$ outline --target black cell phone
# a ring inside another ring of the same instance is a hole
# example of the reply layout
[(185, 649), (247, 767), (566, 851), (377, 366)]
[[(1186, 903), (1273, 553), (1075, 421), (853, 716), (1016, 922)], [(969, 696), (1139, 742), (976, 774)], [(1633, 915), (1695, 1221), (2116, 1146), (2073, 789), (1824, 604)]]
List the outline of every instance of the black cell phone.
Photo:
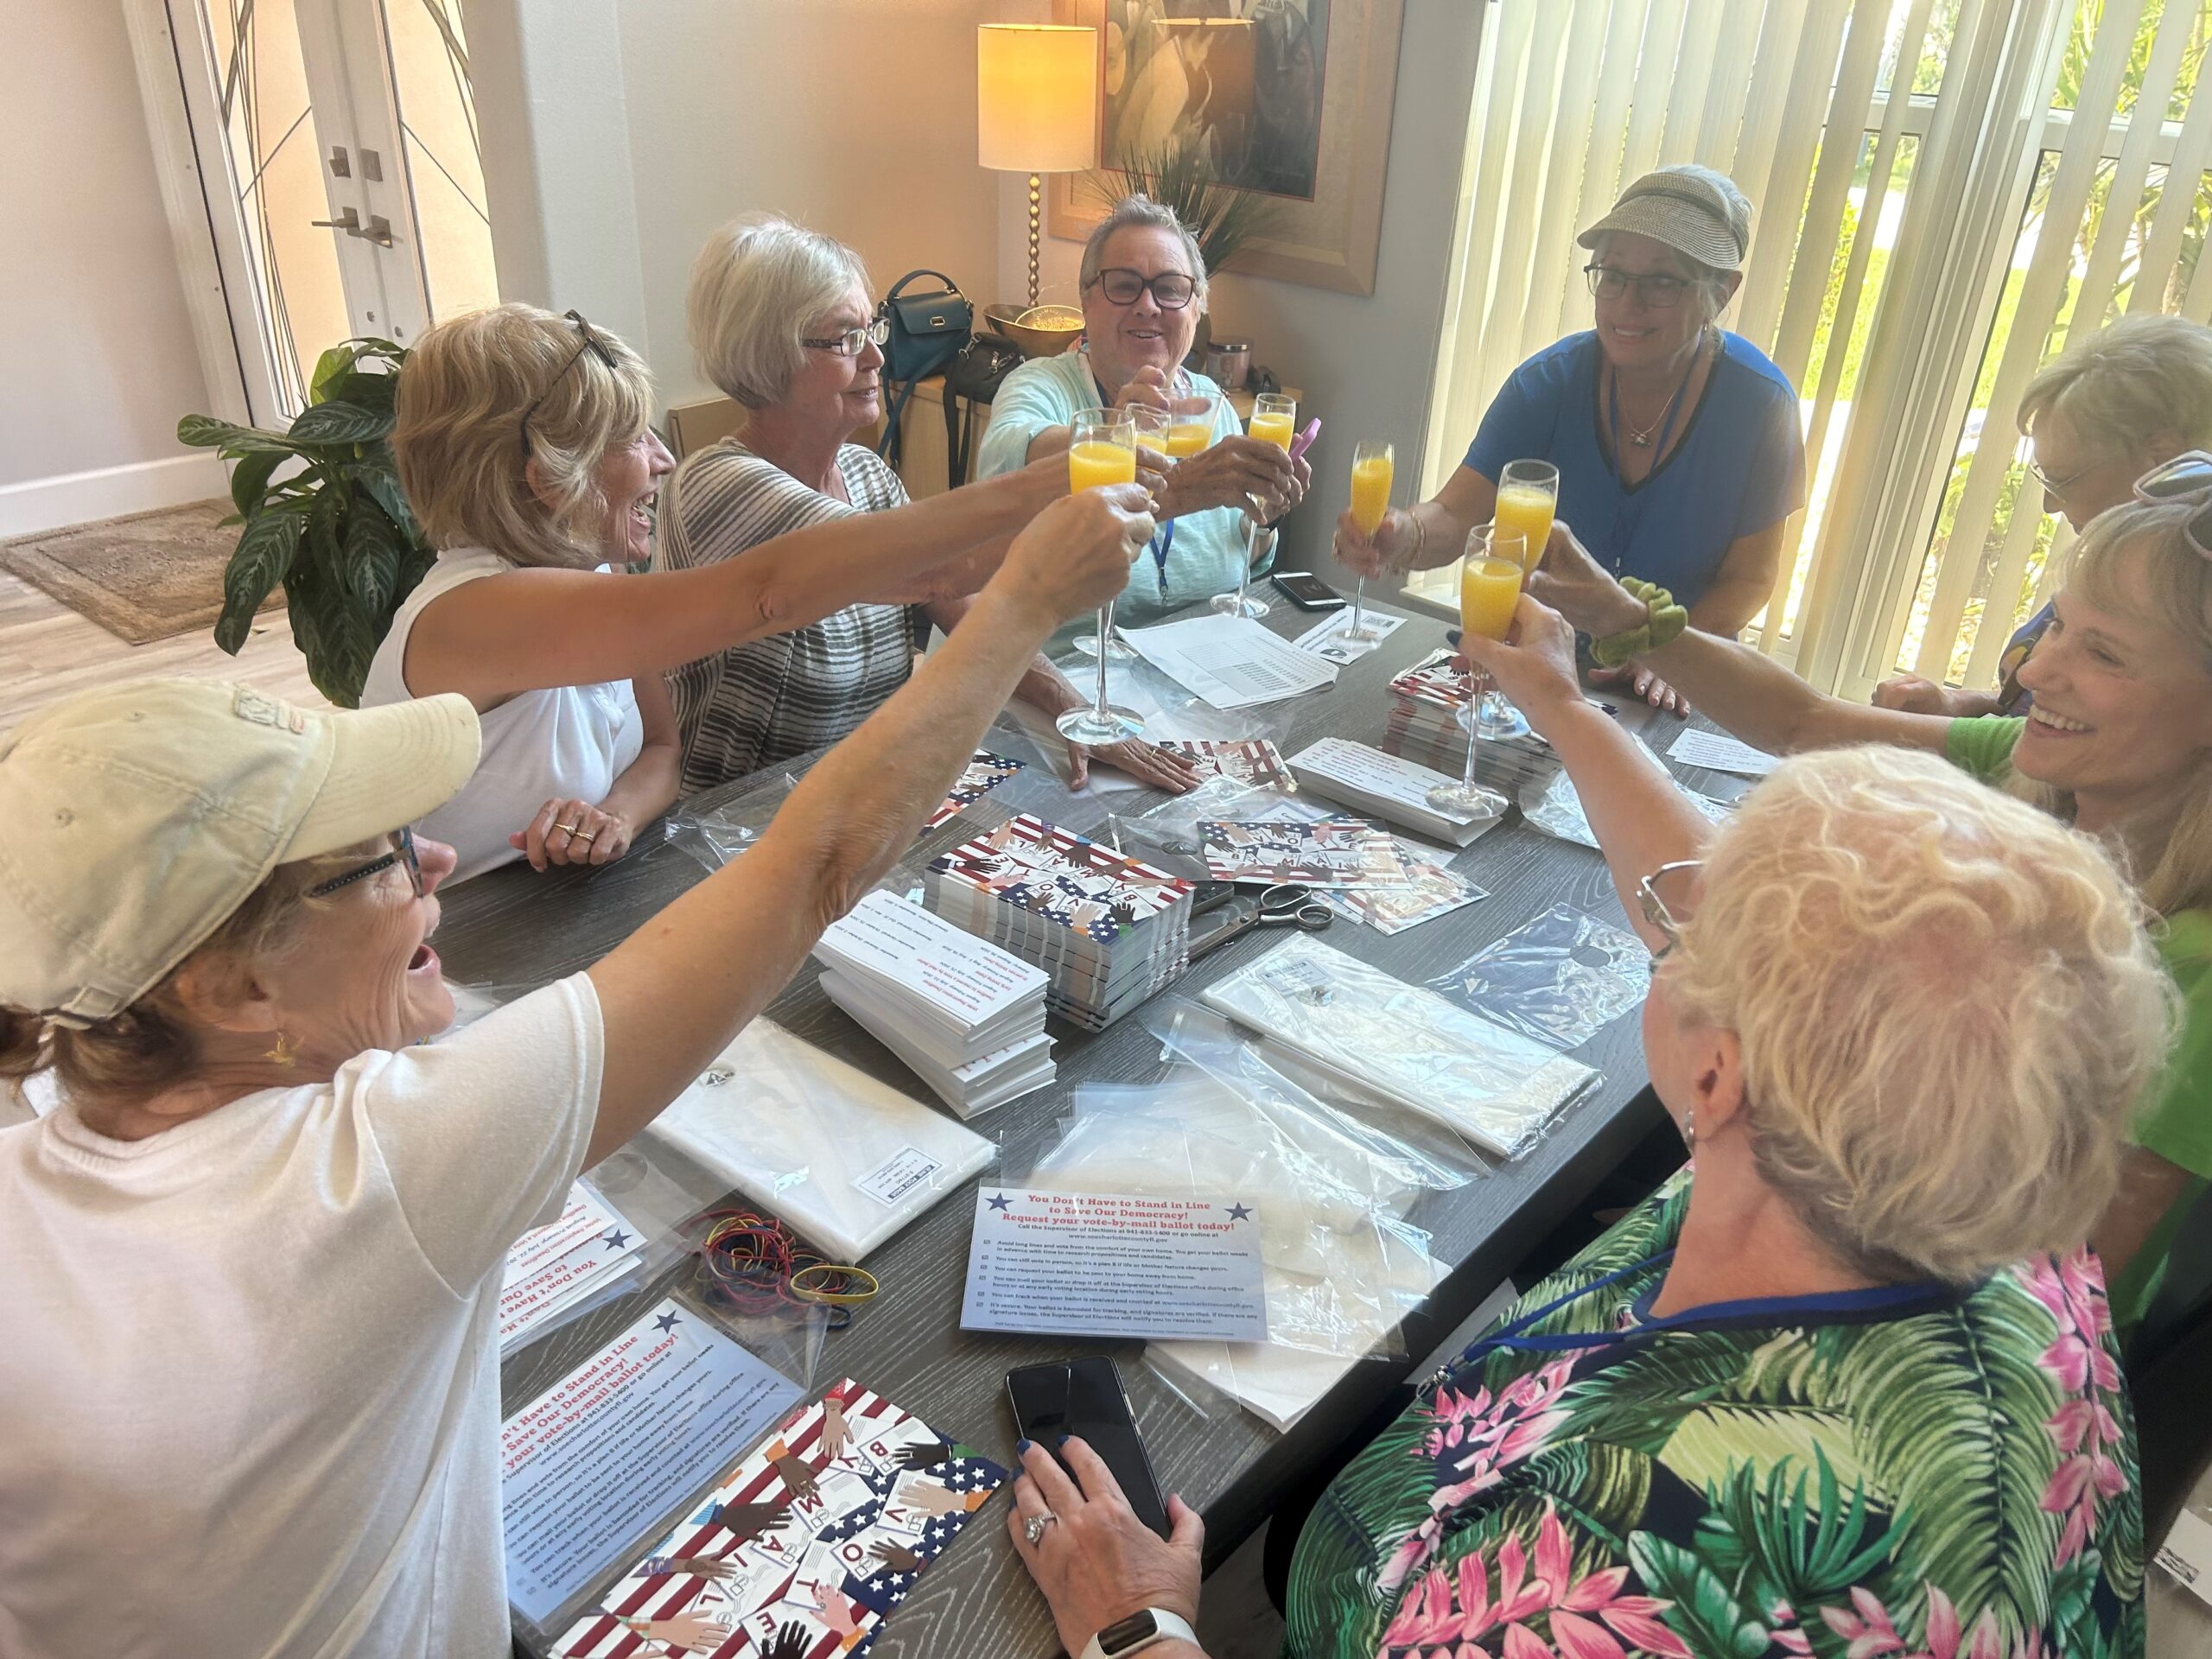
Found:
[(1071, 1361), (1020, 1368), (1007, 1373), (1008, 1396), (1020, 1437), (1045, 1446), (1066, 1469), (1058, 1445), (1070, 1434), (1082, 1438), (1109, 1468), (1139, 1519), (1165, 1540), (1172, 1530), (1164, 1502), (1115, 1364), (1109, 1356), (1090, 1356)]
[(1323, 611), (1341, 608), (1346, 602), (1343, 597), (1325, 582), (1309, 573), (1300, 572), (1275, 573), (1269, 578), (1294, 607), (1303, 610)]

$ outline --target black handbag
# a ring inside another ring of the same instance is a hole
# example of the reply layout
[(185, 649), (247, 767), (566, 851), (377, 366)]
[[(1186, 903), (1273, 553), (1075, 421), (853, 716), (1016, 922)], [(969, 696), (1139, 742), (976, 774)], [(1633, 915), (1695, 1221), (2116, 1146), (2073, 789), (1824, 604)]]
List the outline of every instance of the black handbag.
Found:
[(976, 406), (991, 404), (1006, 377), (1026, 359), (1021, 351), (993, 334), (977, 336), (944, 370), (944, 409), (947, 442), (949, 487), (957, 488), (967, 481), (976, 437)]
[[(921, 268), (906, 274), (892, 287), (876, 308), (875, 318), (887, 325), (882, 379), (899, 389), (886, 410), (885, 430), (877, 452), (895, 469), (899, 465), (903, 414), (918, 381), (946, 368), (967, 346), (973, 334), (973, 308), (950, 277), (938, 271)], [(944, 286), (935, 290), (908, 294), (908, 287), (923, 278), (934, 278)]]

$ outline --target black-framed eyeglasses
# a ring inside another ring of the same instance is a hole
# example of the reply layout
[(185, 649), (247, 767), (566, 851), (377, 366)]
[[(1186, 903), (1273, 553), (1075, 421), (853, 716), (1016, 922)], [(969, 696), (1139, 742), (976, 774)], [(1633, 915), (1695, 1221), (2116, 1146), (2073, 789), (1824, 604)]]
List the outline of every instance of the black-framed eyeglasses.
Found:
[(849, 329), (836, 335), (825, 337), (802, 337), (800, 343), (804, 347), (844, 357), (857, 356), (868, 343), (880, 346), (887, 341), (890, 327), (888, 320), (878, 318), (866, 325)]
[(2150, 504), (2196, 500), (2204, 502), (2203, 507), (2189, 520), (2184, 531), (2186, 538), (2197, 555), (2212, 560), (2212, 452), (2200, 449), (2186, 452), (2153, 467), (2137, 480), (2132, 489), (2136, 499)]
[(419, 861), (410, 829), (404, 826), (397, 831), (395, 849), (338, 876), (316, 884), (308, 889), (307, 897), (316, 898), (327, 896), (400, 864), (405, 866), (416, 898), (423, 897), (425, 890)]
[(1645, 920), (1665, 938), (1666, 944), (1651, 956), (1655, 963), (1664, 959), (1676, 946), (1694, 908), (1692, 896), (1698, 874), (1704, 867), (1703, 860), (1685, 860), (1665, 863), (1639, 880), (1637, 893), (1640, 909)]
[(1185, 273), (1170, 271), (1147, 279), (1142, 272), (1128, 268), (1108, 268), (1098, 272), (1097, 285), (1109, 302), (1117, 306), (1133, 306), (1147, 289), (1161, 310), (1179, 310), (1189, 305), (1196, 294), (1196, 280)]
[(1593, 298), (1618, 299), (1635, 289), (1643, 306), (1654, 309), (1670, 309), (1678, 305), (1685, 291), (1693, 285), (1689, 280), (1665, 273), (1631, 274), (1594, 262), (1585, 267), (1586, 279)]
[(596, 330), (580, 312), (572, 308), (564, 314), (564, 320), (576, 327), (582, 341), (541, 393), (524, 410), (520, 422), (520, 441), (524, 459), (530, 456), (529, 428), (531, 418), (587, 351), (594, 353), (611, 371), (617, 367), (615, 359)]

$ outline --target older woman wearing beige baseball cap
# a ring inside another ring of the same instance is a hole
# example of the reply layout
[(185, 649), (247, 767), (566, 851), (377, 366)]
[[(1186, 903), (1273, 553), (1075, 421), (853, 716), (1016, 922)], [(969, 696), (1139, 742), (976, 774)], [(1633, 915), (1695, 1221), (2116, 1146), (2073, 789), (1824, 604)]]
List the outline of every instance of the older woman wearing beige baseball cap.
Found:
[(0, 1080), (53, 1073), (62, 1104), (37, 1122), (0, 1131), (0, 1653), (41, 1656), (493, 1654), (508, 1648), (499, 1505), (497, 1294), (506, 1247), (559, 1211), (575, 1176), (644, 1128), (781, 988), (818, 936), (912, 842), (1049, 633), (1117, 593), (1153, 528), (1140, 486), (1063, 498), (1020, 534), (963, 622), (908, 683), (810, 773), (748, 855), (698, 885), (603, 960), (426, 1047), (454, 1014), (431, 940), (454, 849), (404, 829), (460, 791), (478, 760), (478, 716), (458, 694), (353, 713), (311, 714), (243, 686), (137, 682), (69, 698), (0, 740)]
[[(1461, 465), (1433, 500), (1389, 513), (1370, 540), (1347, 514), (1337, 527), (1337, 558), (1364, 575), (1446, 564), (1461, 554), (1468, 530), (1493, 518), (1502, 471), (1514, 461), (1548, 461), (1558, 469), (1558, 514), (1611, 572), (1662, 587), (1700, 629), (1732, 637), (1766, 604), (1778, 563), (1787, 518), (1804, 503), (1805, 472), (1797, 395), (1783, 373), (1750, 340), (1719, 327), (1717, 321), (1738, 289), (1751, 238), (1751, 206), (1732, 181), (1711, 168), (1689, 164), (1665, 167), (1633, 181), (1605, 215), (1581, 234), (1596, 327), (1559, 341), (1520, 365), (1492, 402)], [(1681, 711), (1688, 706), (1646, 670), (1632, 664), (1614, 672), (1656, 704)]]

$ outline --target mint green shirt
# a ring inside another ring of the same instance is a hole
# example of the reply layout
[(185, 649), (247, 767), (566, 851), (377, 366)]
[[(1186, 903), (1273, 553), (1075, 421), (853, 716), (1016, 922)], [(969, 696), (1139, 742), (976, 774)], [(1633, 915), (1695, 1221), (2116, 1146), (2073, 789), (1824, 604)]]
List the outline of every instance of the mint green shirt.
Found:
[[(1172, 542), (1166, 527), (1135, 562), (1116, 608), (1120, 625), (1140, 625), (1238, 587), (1242, 564), (1249, 556), (1250, 525), (1240, 508), (1223, 506), (1174, 518)], [(1084, 353), (1071, 352), (1026, 362), (1008, 374), (993, 400), (991, 421), (977, 448), (976, 477), (999, 476), (1027, 464), (1028, 447), (1040, 431), (1071, 423), (1080, 410), (1100, 406), (1104, 399)], [(1210, 378), (1186, 371), (1195, 393), (1215, 396), (1215, 441), (1243, 433), (1240, 418)], [(1272, 560), (1272, 549), (1254, 571), (1263, 574)]]
[[(2133, 1128), (2135, 1143), (2195, 1176), (2149, 1236), (2139, 1256), (2110, 1285), (2113, 1317), (2124, 1331), (2139, 1323), (2156, 1294), (2177, 1231), (2212, 1177), (2212, 912), (2194, 909), (2164, 918), (2153, 935), (2156, 944), (2184, 1000), (2183, 1025), (2161, 1079), (2153, 1086)], [(1952, 721), (1946, 737), (1946, 755), (1954, 764), (1986, 781), (1998, 782), (2010, 773), (2012, 753), (2026, 722), (2021, 718), (1985, 716)]]

